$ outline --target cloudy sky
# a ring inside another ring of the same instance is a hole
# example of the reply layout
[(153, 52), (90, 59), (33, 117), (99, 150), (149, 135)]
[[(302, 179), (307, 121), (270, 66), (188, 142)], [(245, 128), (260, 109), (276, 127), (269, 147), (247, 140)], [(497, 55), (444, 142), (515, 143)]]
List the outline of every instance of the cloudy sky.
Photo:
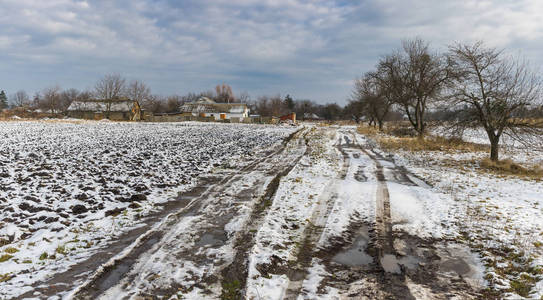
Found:
[(0, 88), (10, 94), (21, 88), (30, 93), (57, 84), (64, 88), (90, 89), (101, 76), (108, 73), (119, 73), (128, 79), (139, 79), (150, 85), (154, 93), (165, 95), (209, 90), (219, 83), (229, 83), (237, 93), (247, 91), (254, 97), (265, 94), (290, 94), (297, 99), (312, 99), (320, 103), (333, 102), (343, 103), (350, 93), (352, 80), (373, 67), (379, 56), (399, 47), (402, 39), (420, 37), (430, 42), (435, 49), (443, 49), (452, 42), (482, 40), (493, 46), (502, 47), (525, 56), (538, 68), (543, 62), (543, 0), (451, 1), (420, 0), (406, 1), (381, 0), (361, 1), (234, 0), (190, 0), (184, 1), (162, 0), (81, 1), (71, 0), (0, 0)]

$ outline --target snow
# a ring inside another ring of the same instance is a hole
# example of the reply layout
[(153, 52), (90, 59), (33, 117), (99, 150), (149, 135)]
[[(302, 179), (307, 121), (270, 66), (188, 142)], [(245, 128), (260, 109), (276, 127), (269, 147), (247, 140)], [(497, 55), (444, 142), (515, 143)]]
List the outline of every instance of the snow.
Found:
[(308, 137), (311, 152), (301, 158), (299, 162), (286, 176), (282, 178), (271, 207), (265, 219), (256, 236), (255, 244), (250, 252), (249, 261), (249, 272), (247, 284), (247, 298), (266, 299), (282, 299), (290, 282), (286, 275), (262, 274), (258, 270), (259, 265), (271, 264), (273, 260), (279, 259), (282, 263), (295, 259), (298, 245), (303, 237), (303, 232), (311, 222), (310, 218), (325, 200), (317, 196), (325, 194), (329, 186), (334, 180), (339, 172), (338, 155), (333, 146), (335, 142), (333, 133), (322, 130), (314, 130)]
[[(206, 123), (133, 123), (85, 121), (76, 123), (56, 120), (48, 121), (0, 122), (0, 198), (1, 220), (0, 239), (8, 242), (0, 250), (3, 251), (12, 246), (18, 250), (11, 259), (1, 263), (1, 274), (9, 274), (14, 277), (0, 284), (0, 294), (9, 298), (23, 293), (34, 283), (49, 277), (107, 247), (108, 242), (129, 230), (142, 226), (141, 221), (149, 213), (160, 209), (161, 204), (175, 199), (180, 192), (194, 185), (199, 177), (221, 168), (240, 168), (259, 157), (261, 152), (278, 143), (296, 129), (272, 126)], [(121, 214), (105, 216), (105, 212), (118, 208)]]
[[(522, 273), (510, 272), (511, 258), (501, 249), (511, 249), (511, 253), (521, 256), (517, 267), (526, 269), (543, 265), (543, 248), (534, 246), (538, 242), (542, 242), (543, 228), (543, 185), (540, 181), (519, 177), (502, 175), (498, 176), (478, 168), (477, 164), (469, 163), (488, 157), (489, 153), (477, 152), (433, 151), (429, 152), (421, 151), (415, 153), (399, 150), (392, 154), (397, 164), (402, 165), (419, 177), (431, 184), (433, 192), (447, 201), (431, 201), (443, 207), (431, 207), (432, 213), (427, 215), (428, 219), (441, 218), (455, 222), (443, 233), (448, 237), (463, 240), (472, 247), (478, 249), (482, 263), (480, 267), (481, 273), (490, 278), (489, 286), (495, 289), (509, 289), (511, 280), (519, 280)], [(500, 158), (510, 158), (517, 162), (529, 166), (542, 163), (543, 151), (538, 148), (527, 148), (511, 139), (503, 138)], [(403, 191), (396, 191), (402, 199), (398, 204), (403, 207), (395, 214), (399, 219), (404, 218), (409, 220), (423, 210)], [(488, 144), (486, 133), (481, 129), (472, 129), (465, 132), (464, 139), (473, 142)], [(543, 296), (542, 282), (543, 277), (539, 276), (539, 280), (532, 289), (530, 297), (538, 299)], [(425, 223), (416, 225), (411, 229), (420, 230), (426, 227)], [(504, 295), (510, 298), (519, 298), (518, 294), (511, 292)], [(430, 199), (424, 195), (417, 195), (416, 199)], [(479, 281), (486, 281), (480, 277)]]

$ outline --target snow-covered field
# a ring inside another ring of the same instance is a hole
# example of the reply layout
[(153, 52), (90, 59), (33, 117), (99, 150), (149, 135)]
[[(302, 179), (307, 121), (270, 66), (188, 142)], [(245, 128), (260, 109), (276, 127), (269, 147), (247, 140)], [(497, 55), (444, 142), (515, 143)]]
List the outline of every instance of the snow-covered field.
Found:
[(175, 199), (179, 192), (195, 184), (198, 177), (222, 168), (238, 168), (246, 165), (261, 152), (280, 142), (295, 129), (273, 126), (188, 123), (129, 123), (103, 122), (15, 121), (0, 123), (0, 267), (0, 295), (18, 295), (30, 289), (29, 285), (57, 272), (65, 270), (71, 265), (88, 257), (92, 253), (107, 246), (108, 242), (128, 230), (140, 226), (140, 220), (149, 213), (158, 209), (162, 203)]

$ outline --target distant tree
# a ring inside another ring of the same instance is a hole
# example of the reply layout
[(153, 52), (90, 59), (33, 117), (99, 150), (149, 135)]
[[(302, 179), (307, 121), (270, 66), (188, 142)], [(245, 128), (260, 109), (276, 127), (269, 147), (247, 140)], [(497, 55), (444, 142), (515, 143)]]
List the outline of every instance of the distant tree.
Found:
[(93, 94), (92, 92), (87, 90), (87, 91), (80, 92), (78, 96), (77, 95), (77, 100), (83, 100), (83, 101), (92, 99), (93, 98)]
[(139, 103), (143, 102), (146, 98), (148, 98), (151, 93), (151, 89), (143, 82), (138, 80), (134, 80), (129, 83), (124, 92), (124, 95), (128, 98), (132, 100), (138, 101)]
[(286, 108), (289, 112), (292, 112), (294, 110), (295, 106), (294, 100), (292, 98), (289, 94), (287, 94), (284, 100), (284, 104)]
[(29, 104), (30, 100), (30, 99), (27, 93), (23, 90), (19, 90), (19, 91), (12, 95), (12, 103), (17, 107), (22, 107)]
[(297, 118), (304, 120), (307, 113), (308, 114), (316, 113), (317, 109), (317, 107), (315, 103), (310, 100), (305, 99), (307, 100), (299, 100), (295, 102), (295, 111), (297, 115)]
[(277, 95), (275, 96), (274, 96), (269, 99), (270, 111), (272, 116), (276, 116), (278, 117), (284, 115), (286, 112), (285, 105), (283, 101), (280, 96), (281, 95)]
[(61, 109), (61, 99), (60, 95), (61, 89), (58, 85), (46, 88), (42, 91), (43, 96), (43, 100), (42, 105), (46, 108), (48, 112), (55, 114), (59, 113)]
[(74, 100), (78, 100), (80, 94), (79, 90), (78, 90), (74, 88), (70, 88), (61, 92), (60, 95), (59, 109), (62, 111), (66, 111), (67, 109)]
[(379, 74), (379, 85), (384, 88), (394, 100), (404, 111), (408, 119), (420, 138), (424, 136), (426, 129), (425, 115), (428, 108), (433, 101), (437, 100), (447, 81), (450, 75), (450, 61), (445, 59), (443, 55), (431, 52), (428, 44), (420, 39), (403, 41), (401, 50), (386, 56), (379, 61), (376, 74)]
[(533, 142), (541, 144), (543, 132), (543, 122), (535, 122), (527, 113), (541, 105), (542, 82), (540, 78), (530, 69), (525, 61), (505, 56), (502, 50), (486, 47), (481, 41), (471, 44), (456, 44), (449, 47), (450, 58), (454, 63), (454, 75), (450, 83), (452, 105), (459, 107), (460, 114), (457, 126), (469, 126), (478, 125), (483, 127), (486, 132), (490, 142), (490, 159), (496, 162), (499, 158), (499, 144), (501, 136), (505, 134), (525, 144)]
[(381, 74), (377, 72), (368, 72), (362, 77), (355, 80), (355, 85), (352, 96), (354, 100), (359, 101), (366, 116), (368, 117), (370, 124), (377, 125), (381, 131), (383, 128), (383, 124), (389, 112), (393, 102), (393, 93), (390, 92), (387, 85), (380, 84), (386, 80), (386, 74), (385, 78), (381, 78)]
[(141, 104), (144, 110), (145, 110), (152, 113), (158, 113), (165, 112), (168, 110), (165, 104), (166, 104), (166, 100), (164, 100), (161, 96), (157, 95), (152, 95), (151, 93)]
[(177, 95), (171, 95), (166, 98), (166, 112), (172, 113), (175, 112), (179, 112), (180, 108), (180, 106), (184, 104), (183, 98)]
[(32, 98), (32, 108), (33, 106), (35, 108), (40, 107), (42, 101), (42, 97), (40, 93), (41, 92), (35, 92)]
[(334, 103), (330, 103), (320, 107), (320, 114), (324, 119), (329, 121), (338, 120), (341, 115), (342, 111), (341, 107), (338, 104)]
[(245, 91), (240, 94), (239, 99), (238, 97), (239, 102), (243, 103), (247, 103), (251, 101), (251, 98), (248, 92)]
[(106, 105), (105, 117), (109, 118), (111, 110), (112, 100), (117, 99), (121, 97), (125, 91), (125, 85), (126, 79), (122, 78), (120, 74), (109, 74), (106, 75), (96, 83), (94, 88), (96, 97), (105, 101)]
[(3, 90), (1, 91), (0, 92), (0, 110), (8, 107), (8, 102), (6, 94), (4, 90)]
[(269, 97), (267, 96), (262, 96), (258, 98), (254, 106), (254, 111), (258, 114), (262, 116), (270, 116), (271, 114), (271, 112), (269, 106)]
[(351, 99), (347, 105), (345, 106), (343, 110), (343, 114), (346, 118), (354, 121), (358, 124), (361, 120), (364, 115), (365, 117), (365, 114), (363, 102), (357, 99)]
[(223, 83), (222, 85), (217, 85), (215, 88), (216, 96), (215, 94), (214, 100), (217, 102), (227, 103), (236, 102), (236, 100), (231, 87), (227, 84)]
[(119, 74), (107, 74), (96, 83), (94, 88), (96, 97), (100, 99), (113, 99), (118, 98), (122, 96), (125, 89), (125, 79)]

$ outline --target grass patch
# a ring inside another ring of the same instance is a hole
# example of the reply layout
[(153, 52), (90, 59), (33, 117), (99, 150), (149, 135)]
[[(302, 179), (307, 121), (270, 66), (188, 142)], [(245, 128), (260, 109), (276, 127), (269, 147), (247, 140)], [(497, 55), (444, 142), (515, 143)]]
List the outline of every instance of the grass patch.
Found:
[(48, 256), (47, 252), (44, 252), (40, 255), (39, 260), (44, 260), (48, 258)]
[(65, 245), (59, 245), (56, 249), (56, 251), (54, 252), (65, 255), (67, 254), (67, 251)]
[(13, 247), (9, 247), (5, 249), (4, 252), (11, 254), (18, 252), (19, 252), (19, 250)]
[(422, 151), (437, 151), (450, 152), (454, 151), (467, 152), (484, 152), (488, 151), (488, 147), (483, 145), (473, 143), (465, 142), (458, 138), (447, 138), (436, 136), (428, 136), (424, 138), (408, 137), (385, 137), (383, 136), (376, 139), (380, 146), (382, 148), (389, 151), (400, 150), (404, 150), (413, 152)]
[(5, 273), (7, 274), (0, 274), (0, 282), (5, 282), (11, 279), (14, 276), (10, 273)]
[(13, 256), (9, 254), (4, 254), (0, 256), (0, 262), (4, 262), (12, 258)]
[(534, 166), (530, 168), (526, 168), (516, 163), (510, 159), (506, 159), (498, 161), (493, 161), (485, 157), (480, 163), (480, 167), (495, 173), (501, 174), (522, 176), (534, 179), (538, 179), (543, 177), (543, 169), (539, 166)]
[(241, 284), (238, 280), (234, 280), (234, 281), (222, 283), (222, 292), (220, 298), (222, 300), (233, 300), (242, 299), (241, 288)]

